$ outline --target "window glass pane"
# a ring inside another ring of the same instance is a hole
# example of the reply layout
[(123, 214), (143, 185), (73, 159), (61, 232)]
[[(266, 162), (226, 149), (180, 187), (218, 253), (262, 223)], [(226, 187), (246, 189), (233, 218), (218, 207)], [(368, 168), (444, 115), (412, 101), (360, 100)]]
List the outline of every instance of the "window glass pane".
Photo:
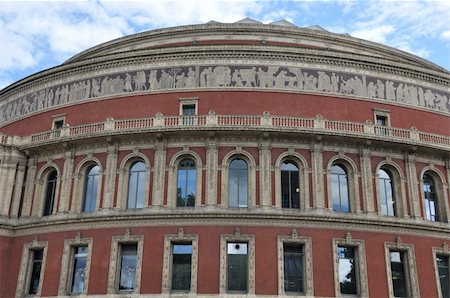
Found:
[(339, 212), (349, 212), (350, 210), (349, 198), (348, 185), (348, 178), (346, 173), (343, 167), (339, 165), (333, 165), (331, 168), (331, 188), (332, 198), (333, 210)]
[(303, 246), (299, 245), (289, 244), (284, 244), (284, 288), (286, 292), (295, 292), (302, 293), (304, 290), (304, 261)]
[(299, 192), (300, 192), (299, 185), (299, 174), (297, 166), (293, 162), (287, 161), (282, 164), (281, 169), (281, 178), (282, 200), (282, 208), (300, 208), (300, 204), (299, 199), (300, 199)]
[(134, 290), (135, 286), (135, 282), (137, 261), (137, 244), (129, 244), (121, 246), (121, 256), (120, 273), (119, 286), (119, 290), (124, 290), (129, 291)]
[(85, 212), (92, 212), (95, 210), (98, 184), (99, 166), (95, 165), (88, 169), (85, 179), (85, 188), (84, 195), (83, 206), (82, 210)]
[(379, 181), (379, 192), (380, 196), (379, 200), (380, 200), (381, 211), (383, 215), (391, 216), (395, 216), (395, 202), (393, 194), (392, 181), (391, 177), (387, 171), (381, 169), (378, 171)]
[(339, 246), (337, 249), (339, 260), (338, 268), (340, 288), (341, 294), (357, 294), (356, 272), (355, 255), (355, 247), (345, 247)]
[(72, 279), (71, 292), (74, 293), (82, 293), (85, 288), (85, 283), (86, 265), (88, 253), (88, 246), (82, 246), (74, 248), (73, 263)]
[(229, 207), (248, 207), (248, 171), (247, 164), (244, 160), (240, 159), (235, 159), (230, 163), (229, 178)]
[(247, 243), (228, 243), (227, 248), (227, 289), (230, 291), (247, 291), (248, 275), (248, 260)]
[(52, 170), (47, 179), (46, 192), (44, 209), (43, 214), (44, 216), (51, 215), (53, 212), (55, 197), (56, 192), (57, 176), (57, 172), (54, 170)]
[(177, 186), (177, 207), (184, 207), (195, 206), (196, 186), (196, 175), (197, 175), (195, 163), (192, 159), (186, 159), (181, 161), (179, 165), (178, 171)]
[(30, 282), (28, 292), (28, 294), (37, 294), (39, 288), (41, 271), (42, 265), (43, 254), (43, 250), (39, 250), (33, 250), (32, 253), (32, 260), (30, 276)]
[(437, 255), (436, 257), (438, 272), (439, 278), (442, 297), (450, 297), (450, 281), (449, 274), (450, 270), (449, 265), (449, 256), (445, 255)]
[(172, 290), (190, 291), (191, 281), (191, 265), (192, 245), (188, 244), (173, 244), (172, 259), (173, 263), (172, 266)]
[(147, 177), (146, 170), (146, 166), (144, 162), (139, 161), (133, 164), (133, 165), (130, 169), (128, 191), (128, 195), (127, 208), (141, 208), (144, 206), (145, 186)]
[(437, 206), (437, 197), (435, 189), (435, 184), (434, 180), (430, 175), (426, 174), (424, 174), (423, 179), (423, 184), (425, 201), (426, 217), (429, 220), (433, 221), (437, 221), (438, 219)]
[(406, 297), (408, 296), (406, 284), (405, 274), (404, 253), (396, 251), (390, 251), (390, 258), (392, 278), (392, 282), (394, 294), (395, 297)]

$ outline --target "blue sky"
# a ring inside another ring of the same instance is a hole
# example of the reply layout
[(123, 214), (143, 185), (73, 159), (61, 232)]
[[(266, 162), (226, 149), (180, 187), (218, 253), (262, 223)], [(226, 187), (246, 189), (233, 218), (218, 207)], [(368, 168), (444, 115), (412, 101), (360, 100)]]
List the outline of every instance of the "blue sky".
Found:
[(450, 1), (388, 0), (381, 1), (371, 0), (349, 1), (342, 0), (326, 1), (303, 0), (299, 1), (284, 0), (264, 1), (255, 0), (225, 1), (214, 0), (152, 1), (8, 1), (0, 0), (0, 89), (31, 74), (59, 65), (72, 56), (83, 50), (109, 40), (130, 34), (163, 27), (203, 23), (213, 20), (221, 22), (233, 22), (248, 17), (267, 23), (285, 19), (301, 27), (319, 25), (331, 32), (340, 33), (348, 33), (353, 36), (395, 47), (429, 60), (449, 70), (450, 66)]

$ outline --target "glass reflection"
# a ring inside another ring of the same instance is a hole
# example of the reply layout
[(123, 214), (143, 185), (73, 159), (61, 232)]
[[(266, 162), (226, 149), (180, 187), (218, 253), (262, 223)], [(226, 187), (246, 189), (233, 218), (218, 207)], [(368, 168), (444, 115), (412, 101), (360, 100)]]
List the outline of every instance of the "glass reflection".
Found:
[(333, 210), (339, 212), (349, 212), (350, 210), (349, 198), (348, 183), (348, 177), (346, 172), (343, 166), (337, 164), (331, 167), (331, 186), (332, 200)]
[(295, 163), (289, 161), (285, 161), (281, 166), (281, 178), (282, 200), (282, 208), (300, 208), (300, 199), (299, 178), (299, 172), (298, 168)]
[(86, 172), (85, 181), (85, 187), (83, 205), (82, 211), (87, 212), (92, 212), (95, 210), (96, 206), (97, 190), (98, 186), (99, 172), (99, 166), (95, 165), (91, 166), (91, 168), (90, 166)]
[(196, 188), (196, 175), (197, 175), (195, 162), (190, 159), (185, 159), (180, 162), (178, 169), (177, 190), (177, 207), (190, 207), (195, 206)]
[(144, 162), (140, 161), (134, 163), (130, 169), (129, 177), (128, 192), (127, 208), (143, 208), (144, 204), (145, 194), (145, 188), (147, 176), (146, 166)]
[(229, 169), (229, 207), (239, 207), (244, 208), (248, 206), (248, 166), (245, 160), (238, 158), (231, 161)]
[(380, 201), (381, 211), (383, 215), (392, 216), (396, 216), (395, 209), (395, 202), (393, 192), (393, 187), (391, 175), (386, 171), (381, 168), (378, 172), (379, 191), (380, 197)]

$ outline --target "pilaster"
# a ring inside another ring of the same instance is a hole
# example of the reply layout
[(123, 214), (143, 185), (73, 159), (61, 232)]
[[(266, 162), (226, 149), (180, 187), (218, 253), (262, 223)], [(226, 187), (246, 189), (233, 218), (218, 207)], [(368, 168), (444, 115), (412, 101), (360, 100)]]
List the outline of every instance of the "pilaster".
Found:
[(167, 148), (166, 144), (165, 139), (160, 138), (156, 141), (155, 148), (154, 172), (153, 189), (153, 206), (158, 207), (163, 207), (164, 188), (164, 184), (166, 168), (165, 166), (166, 162), (166, 152)]
[(373, 178), (371, 166), (371, 153), (369, 148), (365, 147), (360, 147), (360, 155), (362, 186), (363, 201), (364, 207), (363, 205), (363, 210), (368, 213), (375, 213), (373, 190)]
[(206, 178), (205, 185), (206, 189), (205, 193), (206, 197), (206, 206), (213, 206), (217, 204), (217, 196), (218, 166), (218, 150), (219, 146), (217, 140), (211, 138), (207, 141), (206, 148)]
[(58, 212), (65, 212), (69, 211), (69, 205), (71, 189), (74, 162), (75, 148), (70, 148), (65, 153), (65, 157), (62, 176), (61, 181), (62, 183), (60, 195), (60, 201), (59, 208)]
[(260, 202), (261, 206), (265, 207), (269, 207), (272, 205), (271, 190), (271, 149), (270, 142), (265, 138), (260, 141), (259, 148), (260, 177), (260, 196), (261, 200)]
[(107, 154), (106, 166), (105, 175), (105, 187), (103, 201), (103, 208), (107, 209), (108, 208), (112, 208), (114, 203), (115, 190), (116, 172), (117, 165), (118, 145), (117, 143), (108, 145)]
[(314, 205), (314, 209), (324, 209), (325, 207), (324, 187), (323, 155), (323, 144), (318, 140), (311, 145), (312, 167), (312, 185)]
[(25, 187), (25, 191), (23, 201), (22, 212), (22, 216), (31, 216), (31, 210), (32, 204), (35, 185), (37, 162), (37, 158), (36, 156), (32, 156), (28, 159), (28, 163), (27, 165), (28, 167), (26, 180)]
[(17, 169), (16, 175), (15, 186), (14, 196), (12, 202), (12, 207), (10, 216), (16, 218), (14, 217), (18, 217), (19, 210), (20, 206), (20, 202), (22, 195), (24, 181), (25, 169), (25, 163), (19, 163)]
[(410, 209), (411, 207), (410, 216), (413, 218), (421, 218), (420, 206), (421, 202), (420, 201), (420, 197), (418, 193), (418, 184), (416, 167), (415, 156), (413, 153), (409, 153), (406, 155), (407, 173), (407, 181), (410, 203)]

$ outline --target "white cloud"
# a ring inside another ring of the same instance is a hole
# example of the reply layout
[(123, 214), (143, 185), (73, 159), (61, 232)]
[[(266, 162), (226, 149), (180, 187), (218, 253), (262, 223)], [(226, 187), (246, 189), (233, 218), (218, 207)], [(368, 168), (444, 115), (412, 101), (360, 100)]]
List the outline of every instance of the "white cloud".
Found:
[(449, 40), (450, 42), (450, 30), (445, 30), (447, 31), (442, 32), (440, 36), (441, 38), (445, 40)]
[(357, 30), (350, 33), (352, 36), (372, 41), (380, 43), (386, 43), (387, 38), (389, 34), (393, 32), (396, 29), (391, 25), (383, 25), (378, 27), (366, 28)]

